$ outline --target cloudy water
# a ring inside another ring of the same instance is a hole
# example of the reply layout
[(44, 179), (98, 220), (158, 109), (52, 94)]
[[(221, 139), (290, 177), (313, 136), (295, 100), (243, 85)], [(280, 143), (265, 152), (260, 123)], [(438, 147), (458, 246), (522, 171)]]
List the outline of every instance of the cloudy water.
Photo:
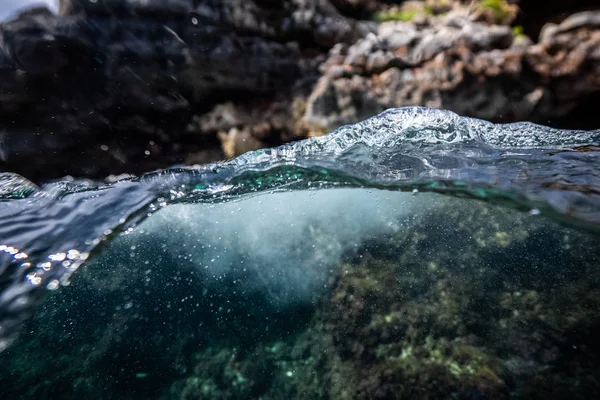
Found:
[(40, 188), (15, 175), (2, 174), (0, 213), (0, 392), (3, 398), (159, 398), (170, 399), (407, 398), (547, 398), (552, 395), (582, 399), (599, 393), (600, 349), (595, 335), (600, 325), (600, 180), (598, 154), (600, 131), (560, 131), (529, 124), (496, 125), (422, 107), (392, 110), (356, 125), (346, 126), (329, 135), (273, 149), (250, 153), (226, 163), (161, 171), (106, 186), (86, 181), (57, 182)]

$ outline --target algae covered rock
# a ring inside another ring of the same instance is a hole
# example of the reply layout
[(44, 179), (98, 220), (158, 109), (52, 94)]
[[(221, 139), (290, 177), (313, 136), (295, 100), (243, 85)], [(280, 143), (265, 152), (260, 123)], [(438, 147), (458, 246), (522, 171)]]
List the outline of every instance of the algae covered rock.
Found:
[[(315, 240), (303, 251), (289, 250), (286, 258), (306, 255), (303, 265), (293, 265), (303, 277), (309, 276), (316, 256), (335, 253), (335, 262), (326, 265), (326, 280), (318, 280), (321, 291), (299, 304), (296, 292), (277, 291), (276, 284), (299, 282), (289, 274), (285, 280), (270, 277), (278, 271), (270, 263), (291, 266), (278, 255), (265, 263), (252, 264), (250, 253), (241, 258), (245, 263), (231, 263), (226, 254), (241, 250), (233, 237), (210, 240), (179, 225), (167, 232), (173, 240), (165, 240), (148, 226), (113, 243), (109, 251), (79, 274), (70, 286), (50, 298), (27, 325), (21, 338), (0, 356), (1, 363), (13, 373), (0, 376), (0, 384), (7, 400), (19, 395), (70, 398), (93, 396), (97, 398), (224, 399), (326, 399), (501, 398), (587, 397), (600, 393), (595, 380), (600, 369), (600, 348), (595, 337), (599, 326), (600, 272), (598, 268), (598, 237), (556, 224), (533, 212), (506, 209), (473, 200), (449, 198), (431, 194), (403, 195), (420, 208), (412, 213), (406, 203), (395, 202), (388, 211), (377, 205), (371, 216), (390, 211), (380, 228), (362, 231), (361, 241), (345, 246), (334, 243), (340, 237), (325, 220), (310, 231)], [(262, 286), (249, 289), (253, 274), (267, 271)], [(217, 270), (203, 267), (218, 260), (230, 269)], [(248, 205), (243, 202), (220, 206), (227, 212)], [(219, 233), (209, 219), (203, 219), (207, 232)], [(207, 205), (211, 215), (217, 215), (217, 205)], [(44, 375), (51, 368), (59, 368), (60, 374)], [(262, 235), (268, 227), (259, 224)]]

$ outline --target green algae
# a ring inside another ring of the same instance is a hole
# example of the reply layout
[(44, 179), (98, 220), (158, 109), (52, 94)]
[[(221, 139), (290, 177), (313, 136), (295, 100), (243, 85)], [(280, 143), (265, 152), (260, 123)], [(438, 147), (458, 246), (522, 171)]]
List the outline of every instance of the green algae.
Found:
[(403, 10), (384, 12), (379, 13), (375, 15), (375, 20), (380, 23), (392, 21), (409, 22), (411, 21), (419, 14), (417, 10), (413, 9), (408, 10)]
[[(136, 327), (135, 315), (142, 312), (133, 307), (113, 315), (113, 307), (103, 321), (106, 330), (97, 330), (98, 323), (69, 336), (47, 321), (54, 313), (51, 301), (31, 324), (24, 342), (7, 352), (39, 355), (40, 359), (49, 359), (42, 343), (50, 343), (48, 325), (65, 338), (57, 344), (65, 347), (62, 358), (54, 361), (61, 366), (60, 378), (74, 385), (70, 390), (81, 397), (94, 396), (98, 387), (106, 388), (106, 398), (138, 399), (167, 367), (171, 375), (154, 397), (164, 399), (320, 399), (507, 398), (542, 399), (557, 393), (564, 397), (581, 398), (600, 392), (595, 379), (600, 374), (600, 347), (596, 339), (600, 323), (600, 273), (597, 253), (598, 239), (548, 222), (537, 215), (492, 207), (482, 202), (440, 198), (438, 206), (406, 217), (405, 226), (411, 227), (371, 238), (342, 258), (323, 298), (316, 300), (305, 318), (298, 318), (297, 310), (289, 310), (290, 318), (255, 319), (264, 312), (257, 301), (232, 306), (239, 294), (228, 296), (219, 294), (214, 302), (233, 307), (224, 319), (222, 307), (215, 309), (215, 327), (186, 325), (167, 313)], [(111, 281), (100, 271), (90, 269), (79, 275), (80, 282), (86, 282), (86, 294), (103, 287), (102, 299), (113, 299), (132, 293), (130, 274), (112, 275)], [(133, 365), (126, 355), (144, 352), (149, 346), (136, 346), (143, 333), (144, 341), (169, 351), (151, 363), (156, 369)], [(24, 384), (32, 381), (38, 365), (29, 358), (17, 358), (6, 364)], [(138, 371), (154, 378), (114, 383), (124, 377), (105, 376), (105, 365), (115, 362), (129, 367), (125, 371)], [(37, 398), (58, 384), (54, 376), (22, 387), (22, 394)], [(198, 308), (209, 307), (215, 290), (198, 289)], [(65, 299), (64, 308), (71, 313), (76, 309), (72, 298)], [(248, 304), (261, 310), (249, 318)], [(169, 331), (161, 328), (166, 321), (171, 321)], [(84, 312), (93, 314), (95, 307), (87, 306)], [(2, 386), (15, 383), (0, 379)], [(132, 391), (137, 381), (139, 392)]]
[(506, 19), (511, 16), (512, 9), (511, 5), (505, 0), (480, 0), (477, 5), (480, 8), (484, 10), (490, 10), (494, 15), (497, 20), (501, 21)]
[[(287, 340), (262, 345), (272, 362), (270, 387), (259, 396), (264, 400), (290, 396), (301, 398), (379, 399), (389, 398), (406, 399), (426, 397), (432, 399), (485, 397), (490, 398), (537, 398), (532, 391), (548, 394), (548, 379), (557, 378), (561, 389), (566, 393), (583, 393), (577, 384), (582, 380), (560, 369), (561, 356), (551, 354), (562, 341), (559, 337), (571, 329), (581, 330), (581, 322), (598, 320), (594, 306), (587, 305), (574, 312), (567, 310), (583, 297), (582, 291), (596, 288), (586, 296), (592, 301), (600, 293), (598, 272), (593, 273), (594, 261), (590, 258), (568, 277), (548, 273), (547, 282), (535, 283), (525, 270), (547, 265), (547, 260), (538, 260), (536, 254), (493, 262), (500, 254), (530, 247), (542, 236), (555, 243), (552, 257), (572, 249), (576, 240), (589, 240), (572, 232), (549, 235), (543, 222), (533, 217), (498, 213), (479, 203), (469, 203), (474, 207), (467, 213), (463, 210), (445, 210), (443, 216), (445, 223), (433, 230), (426, 228), (434, 220), (443, 220), (436, 212), (422, 218), (423, 225), (417, 224), (411, 232), (403, 232), (373, 241), (339, 265), (339, 274), (327, 300), (320, 303), (305, 331)], [(446, 249), (438, 244), (453, 234), (453, 247)], [(589, 343), (596, 342), (589, 327), (581, 341)], [(594, 388), (589, 378), (584, 385)], [(431, 245), (439, 251), (430, 254)], [(468, 265), (478, 265), (479, 269), (475, 271)], [(261, 359), (254, 354), (248, 360)]]

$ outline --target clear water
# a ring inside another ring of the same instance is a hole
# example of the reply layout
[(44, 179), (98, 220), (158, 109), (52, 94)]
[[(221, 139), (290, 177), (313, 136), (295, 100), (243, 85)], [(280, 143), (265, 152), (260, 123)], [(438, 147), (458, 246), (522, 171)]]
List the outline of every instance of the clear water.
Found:
[(227, 163), (163, 171), (106, 186), (83, 181), (59, 182), (39, 188), (17, 176), (2, 175), (0, 214), (0, 390), (3, 398), (157, 398), (166, 399), (409, 398), (593, 398), (600, 394), (600, 348), (596, 342), (600, 318), (600, 163), (597, 156), (600, 132), (560, 131), (529, 124), (495, 125), (421, 107), (391, 111), (320, 138), (248, 154)]

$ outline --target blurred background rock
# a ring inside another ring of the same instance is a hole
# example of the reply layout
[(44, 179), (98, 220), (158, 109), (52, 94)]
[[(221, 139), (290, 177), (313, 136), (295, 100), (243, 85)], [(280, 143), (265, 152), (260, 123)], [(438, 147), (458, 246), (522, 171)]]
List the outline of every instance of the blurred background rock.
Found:
[(383, 1), (367, 0), (76, 0), (16, 2), (0, 1), (1, 34), (0, 73), (0, 170), (16, 172), (38, 182), (68, 176), (98, 178), (125, 173), (138, 173), (174, 165), (213, 162), (256, 149), (329, 132), (342, 124), (357, 122), (391, 107), (418, 105), (449, 109), (461, 114), (498, 122), (526, 120), (563, 128), (600, 128), (600, 115), (595, 111), (600, 97), (600, 4), (595, 0), (552, 1), (468, 0)]

